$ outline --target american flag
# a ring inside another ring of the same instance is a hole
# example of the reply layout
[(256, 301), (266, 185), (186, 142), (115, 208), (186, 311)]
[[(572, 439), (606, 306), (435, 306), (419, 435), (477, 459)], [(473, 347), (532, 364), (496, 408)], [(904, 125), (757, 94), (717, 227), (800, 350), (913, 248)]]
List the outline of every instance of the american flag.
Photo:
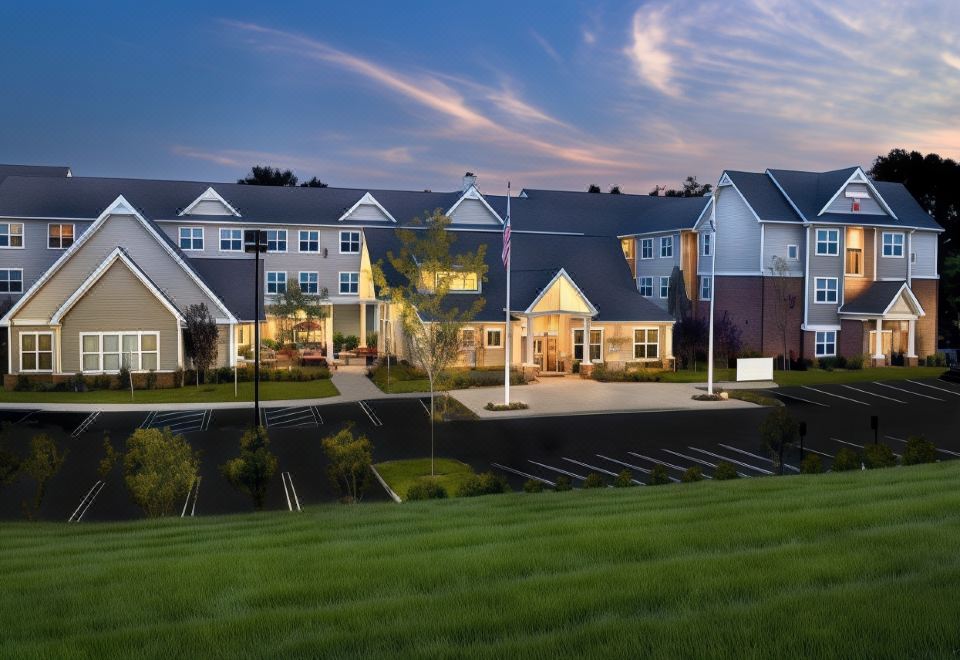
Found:
[(510, 260), (511, 240), (510, 198), (510, 185), (508, 181), (508, 189), (507, 210), (503, 233), (503, 237), (502, 260), (505, 268), (509, 267)]

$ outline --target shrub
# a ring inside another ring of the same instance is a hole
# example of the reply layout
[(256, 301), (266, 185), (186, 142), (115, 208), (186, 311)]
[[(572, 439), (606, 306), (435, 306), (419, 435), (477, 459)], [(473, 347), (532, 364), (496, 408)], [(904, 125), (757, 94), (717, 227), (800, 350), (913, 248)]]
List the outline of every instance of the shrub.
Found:
[(926, 366), (937, 367), (945, 367), (947, 363), (946, 360), (946, 355), (940, 352), (926, 356)]
[(106, 390), (110, 389), (112, 385), (113, 380), (110, 375), (102, 374), (94, 377), (93, 380), (93, 384), (95, 389)]
[(819, 455), (811, 453), (807, 453), (805, 457), (801, 460), (800, 471), (803, 474), (814, 474), (821, 473), (823, 470), (822, 461)]
[(118, 462), (120, 455), (114, 448), (111, 442), (109, 433), (105, 431), (103, 444), (104, 454), (98, 465), (98, 475), (101, 481), (105, 481), (107, 477), (113, 469), (114, 465)]
[(268, 485), (276, 471), (278, 461), (269, 449), (269, 440), (266, 430), (261, 426), (244, 431), (240, 441), (240, 455), (221, 466), (221, 471), (232, 486), (250, 495), (256, 509), (262, 508)]
[(118, 389), (131, 389), (131, 376), (129, 368), (125, 366), (121, 366), (118, 373), (117, 384)]
[(599, 474), (595, 473), (589, 473), (583, 483), (583, 488), (587, 489), (596, 488), (602, 488), (606, 485), (603, 479)]
[(462, 497), (468, 497), (509, 492), (510, 488), (505, 478), (487, 471), (486, 473), (472, 475), (461, 484), (457, 492), (457, 496)]
[(730, 480), (740, 478), (735, 467), (732, 463), (725, 461), (718, 462), (714, 472), (714, 480)]
[(336, 332), (333, 336), (332, 340), (334, 352), (339, 352), (343, 349), (344, 339), (344, 335), (340, 332)]
[(851, 357), (847, 359), (847, 369), (852, 370), (861, 370), (864, 365), (864, 355), (857, 355)]
[[(50, 481), (60, 470), (66, 457), (66, 451), (61, 452), (52, 438), (42, 433), (30, 438), (29, 453), (19, 466), (21, 473), (33, 479), (36, 483), (36, 488), (33, 506), (38, 511), (45, 496), (47, 487)], [(30, 517), (30, 511), (25, 502), (24, 509)]]
[(868, 444), (864, 450), (864, 463), (868, 469), (875, 469), (893, 467), (897, 465), (897, 459), (892, 450), (887, 444)]
[(605, 362), (594, 366), (592, 376), (594, 380), (605, 382), (658, 382), (662, 379), (658, 373), (643, 368), (627, 370), (625, 369), (611, 369)]
[(145, 380), (146, 389), (153, 390), (157, 388), (157, 381), (158, 379), (156, 371), (150, 370), (147, 374)]
[(82, 373), (78, 372), (71, 377), (68, 382), (67, 387), (69, 391), (79, 392), (83, 392), (87, 390), (86, 381)]
[(563, 491), (570, 491), (572, 488), (572, 483), (570, 479), (565, 475), (561, 475), (555, 480), (554, 490), (558, 492)]
[(366, 342), (367, 346), (372, 348), (377, 347), (379, 336), (376, 331), (372, 331), (366, 334)]
[(690, 483), (703, 480), (703, 476), (702, 469), (697, 466), (691, 466), (685, 471), (681, 477), (681, 481), (684, 483)]
[(633, 487), (638, 485), (634, 482), (632, 472), (628, 469), (623, 469), (617, 476), (613, 482), (613, 486), (618, 488), (627, 487)]
[(329, 474), (336, 487), (340, 488), (343, 502), (356, 502), (360, 500), (368, 485), (372, 474), (372, 444), (363, 434), (355, 438), (349, 427), (322, 440), (323, 449), (330, 462)]
[(524, 410), (530, 408), (527, 404), (522, 402), (514, 401), (508, 404), (488, 402), (484, 407), (485, 410), (492, 411)]
[(839, 450), (835, 455), (832, 470), (836, 472), (856, 470), (861, 468), (861, 463), (860, 458), (856, 452), (849, 448), (845, 447)]
[(22, 374), (18, 374), (14, 388), (15, 391), (31, 391), (32, 387), (31, 383), (29, 379), (26, 375)]
[(540, 481), (535, 479), (529, 479), (524, 483), (523, 488), (524, 492), (529, 493), (538, 493), (542, 492), (544, 488), (544, 484)]
[(928, 441), (922, 436), (910, 436), (907, 441), (902, 460), (903, 465), (911, 465), (937, 462), (936, 449), (932, 442)]
[(581, 361), (579, 360), (574, 360), (572, 363), (572, 373), (575, 374), (579, 374), (580, 372)]
[(408, 488), (405, 499), (407, 501), (418, 501), (434, 499), (444, 499), (449, 496), (445, 488), (434, 480), (429, 478), (423, 478), (418, 480)]
[(655, 464), (651, 470), (650, 475), (650, 485), (662, 485), (670, 483), (669, 475), (665, 466), (661, 464)]
[(359, 340), (357, 336), (353, 335), (350, 335), (343, 338), (343, 349), (347, 351), (352, 351), (356, 349), (359, 345)]
[(136, 429), (127, 441), (127, 450), (123, 460), (125, 482), (134, 500), (144, 511), (148, 517), (159, 517), (173, 515), (177, 505), (189, 491), (198, 472), (199, 459), (196, 453), (184, 439), (182, 435), (175, 435), (168, 429)]

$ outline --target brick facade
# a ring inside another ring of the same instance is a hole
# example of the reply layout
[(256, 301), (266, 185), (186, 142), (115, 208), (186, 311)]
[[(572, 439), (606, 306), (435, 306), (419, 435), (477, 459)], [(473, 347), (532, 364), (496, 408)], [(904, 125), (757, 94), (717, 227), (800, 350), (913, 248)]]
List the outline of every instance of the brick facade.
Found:
[(916, 350), (918, 357), (922, 359), (935, 353), (937, 346), (938, 292), (939, 280), (931, 279), (914, 279), (911, 283), (911, 289), (924, 311), (926, 315), (918, 319), (916, 329)]

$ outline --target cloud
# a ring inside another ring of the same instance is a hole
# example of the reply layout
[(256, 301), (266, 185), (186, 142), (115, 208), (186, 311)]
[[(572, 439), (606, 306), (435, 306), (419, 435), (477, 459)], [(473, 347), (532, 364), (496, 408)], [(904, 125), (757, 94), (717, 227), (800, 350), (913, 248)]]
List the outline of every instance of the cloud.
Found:
[(632, 24), (632, 42), (626, 51), (633, 64), (639, 78), (649, 86), (669, 96), (679, 96), (679, 91), (673, 84), (673, 58), (668, 49), (668, 30), (665, 19), (669, 7), (644, 6), (634, 14)]
[(531, 29), (530, 32), (531, 36), (534, 40), (548, 56), (558, 64), (562, 64), (564, 60), (547, 39), (541, 35), (535, 30)]
[(941, 55), (941, 59), (947, 64), (955, 69), (960, 70), (960, 56), (958, 56), (948, 52), (942, 52)]

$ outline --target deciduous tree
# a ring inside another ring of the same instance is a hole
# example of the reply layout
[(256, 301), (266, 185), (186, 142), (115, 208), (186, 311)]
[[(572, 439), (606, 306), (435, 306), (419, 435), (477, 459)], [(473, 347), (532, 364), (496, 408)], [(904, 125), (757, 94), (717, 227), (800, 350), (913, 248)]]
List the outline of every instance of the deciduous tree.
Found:
[[(60, 470), (66, 457), (66, 451), (61, 452), (52, 438), (44, 433), (33, 436), (30, 442), (29, 453), (20, 466), (20, 472), (36, 481), (36, 488), (33, 506), (34, 511), (39, 510), (50, 481)], [(29, 513), (29, 508), (25, 507)]]
[(780, 474), (783, 475), (783, 459), (786, 449), (796, 443), (799, 438), (799, 425), (795, 418), (784, 408), (776, 408), (765, 418), (760, 427), (761, 439), (764, 449), (769, 452)]
[(240, 441), (240, 455), (221, 466), (221, 471), (232, 486), (250, 495), (256, 509), (262, 509), (265, 500), (267, 488), (277, 469), (278, 461), (269, 448), (269, 440), (266, 430), (261, 426), (244, 431)]
[(172, 515), (178, 502), (186, 496), (198, 474), (199, 457), (181, 435), (176, 435), (167, 428), (161, 429), (137, 429), (128, 439), (123, 461), (124, 469), (124, 479), (133, 499), (148, 517), (162, 517)]
[(187, 306), (184, 315), (185, 320), (184, 337), (184, 353), (191, 360), (196, 371), (196, 383), (199, 387), (200, 372), (205, 372), (217, 360), (219, 333), (215, 320), (204, 303)]
[(372, 454), (372, 443), (363, 435), (355, 437), (350, 428), (346, 428), (335, 434), (322, 440), (322, 446), (330, 464), (329, 470), (330, 478), (341, 493), (343, 501), (352, 503), (360, 501), (368, 485), (371, 476)]

